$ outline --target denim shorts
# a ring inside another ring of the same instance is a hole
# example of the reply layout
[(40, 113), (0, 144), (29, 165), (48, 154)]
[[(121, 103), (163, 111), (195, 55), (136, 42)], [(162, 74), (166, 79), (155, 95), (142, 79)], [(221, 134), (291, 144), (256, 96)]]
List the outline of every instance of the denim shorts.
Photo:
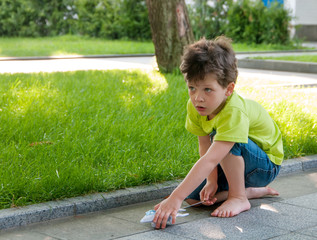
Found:
[[(280, 170), (280, 165), (277, 165), (272, 162), (264, 151), (256, 144), (252, 140), (248, 139), (248, 143), (235, 143), (231, 150), (230, 149), (230, 153), (236, 156), (242, 156), (244, 160), (245, 164), (245, 170), (244, 174), (245, 178), (245, 187), (264, 187), (273, 181), (278, 174)], [(218, 187), (217, 192), (226, 191), (229, 189), (227, 181), (224, 173), (219, 163), (218, 168)], [(186, 199), (191, 199), (200, 200), (199, 194), (202, 189), (206, 183), (205, 179)], [(211, 133), (211, 137), (212, 139), (215, 133)]]

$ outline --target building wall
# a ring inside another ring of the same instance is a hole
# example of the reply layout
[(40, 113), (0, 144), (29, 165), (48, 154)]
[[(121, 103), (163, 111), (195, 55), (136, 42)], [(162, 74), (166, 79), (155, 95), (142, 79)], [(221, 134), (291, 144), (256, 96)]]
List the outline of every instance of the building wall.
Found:
[(295, 18), (296, 16), (297, 20), (295, 20), (297, 24), (308, 25), (317, 25), (317, 1), (315, 0), (296, 0), (296, 7)]
[(294, 18), (292, 21), (292, 27), (291, 32), (292, 36), (296, 36), (300, 38), (304, 38), (305, 40), (312, 41), (317, 41), (317, 0), (284, 0), (284, 7), (290, 10), (291, 14)]

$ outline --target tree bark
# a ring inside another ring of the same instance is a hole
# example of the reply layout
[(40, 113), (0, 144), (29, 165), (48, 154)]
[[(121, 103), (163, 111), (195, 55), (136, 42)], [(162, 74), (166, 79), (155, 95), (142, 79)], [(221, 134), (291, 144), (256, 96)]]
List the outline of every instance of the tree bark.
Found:
[(155, 48), (155, 54), (160, 71), (167, 72), (172, 72), (174, 69), (179, 67), (184, 46), (188, 45), (194, 41), (194, 38), (191, 26), (189, 21), (188, 12), (184, 0), (146, 0), (149, 14), (149, 21), (151, 26), (152, 38)]

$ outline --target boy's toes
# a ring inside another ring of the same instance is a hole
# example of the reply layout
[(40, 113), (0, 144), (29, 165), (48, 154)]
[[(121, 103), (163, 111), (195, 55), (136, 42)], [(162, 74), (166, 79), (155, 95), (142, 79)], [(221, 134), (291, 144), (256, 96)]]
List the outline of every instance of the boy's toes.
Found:
[(216, 217), (218, 216), (219, 210), (218, 209), (214, 210), (211, 214), (211, 216)]
[(229, 214), (229, 211), (223, 211), (219, 213), (218, 216), (218, 217), (227, 218)]
[(215, 211), (211, 213), (211, 216), (215, 217), (226, 218), (232, 217), (235, 215), (231, 212), (233, 211), (227, 210), (229, 211), (224, 210), (220, 210), (216, 209), (217, 210), (213, 210)]

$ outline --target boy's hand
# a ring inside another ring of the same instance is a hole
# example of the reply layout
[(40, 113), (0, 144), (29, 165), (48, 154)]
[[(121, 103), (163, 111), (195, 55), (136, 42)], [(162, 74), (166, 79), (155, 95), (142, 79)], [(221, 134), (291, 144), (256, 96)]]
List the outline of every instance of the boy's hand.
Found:
[(175, 224), (176, 220), (176, 216), (179, 209), (181, 205), (182, 201), (182, 200), (173, 199), (172, 197), (169, 197), (163, 201), (155, 206), (154, 209), (156, 212), (153, 222), (156, 223), (156, 227), (157, 229), (162, 228), (163, 230), (166, 226), (167, 221), (169, 216), (172, 216), (172, 224)]
[(200, 197), (201, 201), (204, 201), (203, 205), (209, 206), (214, 204), (217, 200), (214, 196), (217, 190), (217, 184), (214, 184), (210, 183), (207, 181), (206, 185), (204, 187), (201, 191), (200, 193)]

